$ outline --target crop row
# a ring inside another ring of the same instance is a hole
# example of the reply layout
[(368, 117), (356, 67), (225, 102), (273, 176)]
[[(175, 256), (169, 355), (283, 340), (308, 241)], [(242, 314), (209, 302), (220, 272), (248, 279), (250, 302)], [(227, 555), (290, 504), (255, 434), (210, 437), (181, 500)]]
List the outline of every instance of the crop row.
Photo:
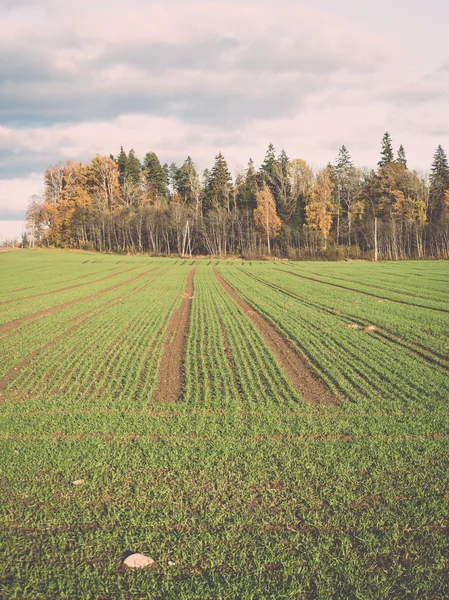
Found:
[[(311, 298), (304, 294), (305, 284), (295, 284), (300, 293), (288, 293), (288, 275), (278, 274), (278, 278), (282, 278), (282, 286), (275, 277), (265, 278), (256, 276), (247, 270), (222, 266), (220, 270), (229, 283), (252, 305), (283, 331), (300, 352), (305, 355), (323, 379), (350, 399), (357, 402), (377, 402), (374, 406), (395, 409), (420, 407), (424, 401), (428, 407), (445, 404), (448, 392), (447, 373), (445, 369), (437, 369), (388, 340), (381, 338), (351, 322), (350, 318), (345, 316), (343, 310), (337, 309), (333, 314), (323, 306), (322, 295)], [(340, 306), (334, 294), (333, 306)], [(327, 296), (326, 302), (332, 302)]]

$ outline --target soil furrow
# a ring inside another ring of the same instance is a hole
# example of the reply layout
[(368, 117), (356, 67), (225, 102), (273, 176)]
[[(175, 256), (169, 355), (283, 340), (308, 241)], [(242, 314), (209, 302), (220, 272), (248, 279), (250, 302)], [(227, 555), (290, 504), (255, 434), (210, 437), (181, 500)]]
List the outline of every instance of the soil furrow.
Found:
[(186, 343), (188, 333), (192, 300), (194, 291), (194, 274), (196, 268), (192, 268), (187, 277), (184, 293), (179, 308), (175, 310), (169, 322), (165, 335), (166, 342), (163, 351), (160, 363), (159, 372), (159, 382), (158, 387), (153, 395), (152, 402), (175, 402), (180, 400), (182, 395), (184, 383), (184, 372), (183, 367)]
[(314, 404), (335, 404), (339, 401), (323, 382), (319, 379), (305, 359), (299, 354), (271, 323), (266, 320), (261, 314), (257, 312), (244, 300), (234, 290), (221, 276), (215, 266), (213, 269), (214, 275), (228, 295), (233, 299), (255, 326), (272, 352), (294, 389), (308, 402)]

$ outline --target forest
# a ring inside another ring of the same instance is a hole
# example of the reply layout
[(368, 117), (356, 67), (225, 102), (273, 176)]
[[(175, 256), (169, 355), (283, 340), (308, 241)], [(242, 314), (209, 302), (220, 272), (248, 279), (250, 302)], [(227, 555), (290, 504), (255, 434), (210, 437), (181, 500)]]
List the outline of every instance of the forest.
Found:
[(133, 149), (126, 153), (122, 146), (117, 156), (96, 156), (89, 164), (71, 161), (51, 166), (44, 173), (44, 197), (33, 196), (27, 212), (30, 245), (126, 253), (149, 253), (157, 255), (189, 255), (238, 256), (249, 259), (271, 256), (296, 260), (307, 259), (333, 260), (346, 259), (395, 260), (431, 258), (449, 258), (449, 164), (444, 148), (438, 146), (428, 175), (409, 169), (403, 145), (395, 152), (389, 132), (382, 137), (380, 159), (375, 169), (361, 168), (355, 165), (347, 148), (342, 146), (334, 163), (316, 171), (303, 159), (290, 159), (284, 151), (277, 153), (273, 145), (269, 145), (262, 164), (258, 170), (252, 160), (232, 178), (225, 157), (219, 152), (211, 169), (200, 173), (190, 155), (181, 166), (161, 163), (155, 152), (148, 152), (141, 162)]

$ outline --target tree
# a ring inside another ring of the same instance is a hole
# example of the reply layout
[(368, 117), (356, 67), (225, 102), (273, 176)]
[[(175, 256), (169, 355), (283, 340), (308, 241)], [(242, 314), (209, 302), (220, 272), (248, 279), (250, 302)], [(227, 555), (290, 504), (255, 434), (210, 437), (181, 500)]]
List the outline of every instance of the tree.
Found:
[(229, 212), (230, 208), (230, 201), (232, 190), (232, 179), (225, 159), (221, 152), (215, 157), (215, 163), (209, 175), (205, 193), (206, 197), (206, 206), (207, 210), (221, 208), (226, 208)]
[(140, 186), (141, 182), (141, 171), (142, 167), (140, 161), (135, 154), (134, 150), (131, 149), (128, 156), (126, 167), (125, 176), (128, 181), (135, 185)]
[(340, 148), (338, 156), (336, 160), (336, 171), (338, 174), (346, 172), (349, 169), (354, 167), (350, 154), (345, 145), (341, 145), (343, 146)]
[(92, 161), (89, 167), (89, 178), (91, 186), (92, 195), (95, 195), (100, 204), (105, 208), (112, 210), (116, 208), (118, 204), (119, 190), (119, 172), (117, 164), (110, 158), (98, 154)]
[(273, 185), (275, 170), (276, 163), (277, 163), (274, 146), (270, 143), (266, 152), (264, 160), (261, 166), (259, 171), (262, 182), (267, 184), (271, 187)]
[(439, 145), (434, 155), (430, 176), (430, 198), (429, 217), (432, 222), (440, 221), (447, 214), (446, 193), (449, 188), (449, 167), (447, 155), (441, 145)]
[(392, 140), (390, 135), (387, 131), (384, 135), (382, 140), (381, 159), (378, 164), (379, 167), (382, 167), (394, 162), (394, 156), (392, 144)]
[(340, 211), (345, 210), (346, 214), (348, 238), (347, 241), (349, 247), (352, 243), (352, 226), (353, 220), (356, 215), (360, 215), (363, 211), (362, 203), (360, 199), (363, 193), (362, 178), (362, 172), (355, 168), (349, 152), (345, 146), (343, 145), (339, 152), (336, 162), (336, 166), (333, 173), (333, 179), (335, 186), (337, 221), (337, 244), (339, 239), (340, 229)]
[(329, 167), (320, 171), (317, 175), (312, 195), (305, 207), (306, 215), (307, 227), (322, 233), (324, 242), (322, 246), (325, 251), (327, 247), (327, 239), (331, 228), (332, 222), (333, 203), (332, 198), (333, 185), (331, 180)]
[(254, 165), (254, 161), (250, 158), (247, 168), (244, 173), (236, 178), (237, 196), (237, 205), (241, 208), (253, 211), (257, 207), (256, 196), (258, 188), (257, 175)]
[(127, 170), (128, 159), (127, 155), (122, 146), (121, 145), (120, 151), (117, 158), (116, 163), (118, 167), (119, 175), (119, 182), (121, 186), (124, 184)]
[(407, 161), (405, 151), (403, 145), (401, 144), (398, 151), (396, 163), (400, 164), (406, 168), (407, 170)]
[(274, 198), (266, 182), (261, 189), (256, 194), (257, 207), (254, 211), (254, 217), (256, 226), (263, 234), (266, 237), (268, 249), (268, 253), (271, 254), (270, 239), (278, 237), (281, 226), (281, 221), (276, 212), (276, 208)]
[(177, 193), (183, 198), (183, 202), (188, 206), (193, 207), (197, 216), (201, 213), (201, 186), (199, 176), (192, 158), (189, 155), (184, 162), (181, 168), (177, 170), (175, 184)]
[(156, 203), (159, 199), (168, 197), (168, 189), (167, 172), (161, 164), (159, 159), (154, 152), (149, 152), (145, 155), (142, 166), (145, 191), (151, 202)]

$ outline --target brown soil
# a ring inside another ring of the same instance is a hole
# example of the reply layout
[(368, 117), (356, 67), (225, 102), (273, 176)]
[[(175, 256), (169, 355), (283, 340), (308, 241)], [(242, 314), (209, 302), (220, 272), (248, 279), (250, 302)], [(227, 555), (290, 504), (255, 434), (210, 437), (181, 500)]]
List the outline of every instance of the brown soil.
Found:
[(92, 299), (128, 284), (146, 275), (159, 267), (153, 268), (125, 281), (109, 287), (90, 295), (45, 309), (39, 312), (28, 315), (0, 325), (0, 335), (3, 335), (25, 323), (31, 320), (38, 319), (46, 315), (54, 312)]
[(214, 275), (228, 295), (232, 298), (256, 327), (293, 387), (307, 402), (315, 404), (337, 404), (337, 398), (317, 376), (303, 357), (297, 353), (287, 340), (282, 336), (278, 330), (236, 293), (234, 289), (222, 278), (216, 267), (213, 267)]
[(195, 268), (192, 268), (187, 277), (184, 293), (179, 308), (175, 310), (169, 322), (165, 337), (166, 341), (161, 360), (159, 370), (159, 384), (157, 389), (152, 398), (152, 402), (175, 402), (180, 400), (182, 394), (184, 381), (183, 365), (186, 341), (189, 326), (191, 305), (194, 289), (194, 278)]

